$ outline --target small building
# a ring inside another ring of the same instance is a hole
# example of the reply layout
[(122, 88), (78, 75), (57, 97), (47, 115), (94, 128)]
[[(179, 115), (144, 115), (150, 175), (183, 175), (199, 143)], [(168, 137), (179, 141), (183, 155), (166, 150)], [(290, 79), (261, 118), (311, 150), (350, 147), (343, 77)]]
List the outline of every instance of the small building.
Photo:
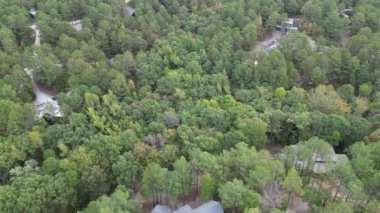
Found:
[(286, 23), (290, 29), (300, 30), (301, 28), (301, 20), (299, 19), (288, 19), (288, 21)]
[(214, 201), (212, 200), (202, 205), (195, 209), (194, 210), (195, 213), (224, 213), (223, 209), (219, 202)]
[(129, 6), (125, 6), (124, 8), (123, 6), (123, 12), (124, 16), (131, 17), (131, 16), (135, 16), (135, 9)]
[(282, 34), (286, 34), (288, 32), (292, 30), (300, 30), (301, 28), (301, 20), (299, 19), (288, 18), (288, 19), (279, 24), (275, 27), (275, 29), (282, 32)]
[(59, 117), (57, 118), (63, 117), (63, 114), (58, 103), (55, 99), (54, 97), (49, 101), (43, 103), (37, 104), (36, 103), (37, 112), (35, 117), (37, 120), (42, 118), (46, 115), (49, 115), (53, 117)]
[(32, 7), (29, 11), (29, 16), (30, 14), (31, 18), (35, 18), (37, 14), (37, 11), (35, 7)]
[(219, 202), (212, 200), (208, 202), (194, 209), (193, 209), (187, 204), (173, 211), (171, 210), (169, 206), (163, 205), (156, 205), (152, 211), (149, 213), (172, 213), (170, 212), (177, 213), (224, 213), (224, 211), (222, 207)]
[(78, 20), (70, 22), (70, 24), (74, 29), (78, 31), (82, 31), (83, 27), (82, 21), (81, 20)]
[(173, 211), (173, 213), (194, 213), (194, 210), (187, 204), (185, 204), (185, 205), (181, 207), (176, 210)]
[(156, 205), (154, 208), (150, 213), (170, 213), (172, 212), (169, 206), (163, 205)]
[(349, 18), (353, 16), (353, 9), (351, 8), (347, 8), (342, 10), (341, 11), (340, 15), (345, 17)]
[(123, 15), (128, 17), (135, 16), (135, 9), (132, 7), (131, 7), (129, 3), (130, 3), (130, 0), (125, 0), (125, 6), (123, 8)]

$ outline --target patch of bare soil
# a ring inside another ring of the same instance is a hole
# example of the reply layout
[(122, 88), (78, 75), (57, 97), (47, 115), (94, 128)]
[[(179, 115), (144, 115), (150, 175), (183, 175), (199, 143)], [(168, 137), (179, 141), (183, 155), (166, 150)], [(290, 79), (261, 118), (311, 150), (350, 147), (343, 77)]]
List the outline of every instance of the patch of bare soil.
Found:
[(36, 86), (39, 90), (41, 92), (51, 96), (56, 96), (58, 93), (51, 88), (48, 87), (44, 85), (40, 82), (39, 81), (35, 81), (35, 84)]
[(253, 48), (252, 46), (251, 51), (258, 51), (262, 50), (263, 46), (265, 46), (274, 41), (280, 38), (281, 37), (281, 33), (278, 31), (271, 31), (273, 32), (269, 32), (261, 41), (257, 42), (257, 43)]
[(331, 188), (331, 196), (334, 197), (335, 195), (337, 196), (336, 197), (341, 199), (345, 198), (346, 194), (345, 196), (342, 192), (342, 190), (339, 191), (337, 195), (336, 195), (337, 192), (337, 188), (335, 186), (331, 187), (331, 183), (328, 181), (326, 180), (321, 183), (316, 181), (317, 182), (314, 182), (313, 186), (317, 188), (328, 189), (330, 190)]
[(306, 202), (303, 201), (302, 198), (298, 197), (299, 196), (294, 196), (293, 199), (293, 201), (286, 211), (288, 213), (308, 213), (309, 211), (309, 207)]
[(340, 35), (340, 42), (342, 46), (346, 46), (345, 45), (349, 39), (351, 35), (350, 34), (350, 30), (348, 29), (346, 29), (342, 31)]
[(269, 143), (266, 148), (268, 149), (270, 153), (274, 156), (275, 155), (281, 151), (283, 147), (281, 144), (275, 143)]
[(297, 196), (295, 196), (294, 195), (292, 204), (288, 210), (289, 212), (300, 213), (307, 213), (309, 212), (309, 208), (307, 203), (302, 200), (303, 199)]

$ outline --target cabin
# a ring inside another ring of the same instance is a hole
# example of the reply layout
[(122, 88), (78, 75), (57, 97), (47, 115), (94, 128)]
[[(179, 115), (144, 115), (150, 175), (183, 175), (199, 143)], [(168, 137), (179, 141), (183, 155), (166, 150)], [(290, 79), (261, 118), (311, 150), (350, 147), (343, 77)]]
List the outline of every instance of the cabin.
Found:
[(169, 206), (163, 205), (157, 205), (153, 208), (155, 209), (152, 209), (151, 213), (170, 213), (172, 212)]
[(29, 10), (29, 14), (32, 19), (34, 19), (36, 17), (37, 13), (37, 11), (35, 7), (33, 7)]
[(81, 20), (78, 20), (70, 22), (70, 24), (74, 29), (78, 31), (82, 31), (83, 27), (82, 21)]
[(126, 6), (124, 7), (123, 8), (123, 12), (124, 16), (129, 17), (133, 16), (134, 18), (135, 14), (135, 9), (131, 7), (127, 6)]
[(173, 211), (173, 213), (192, 213), (195, 211), (187, 204), (185, 204), (185, 205)]
[(59, 118), (63, 117), (63, 114), (58, 103), (55, 99), (55, 97), (52, 97), (51, 99), (46, 102), (40, 103), (36, 103), (37, 112), (35, 117), (38, 120), (48, 115), (52, 117), (56, 117)]
[(212, 200), (200, 206), (193, 211), (196, 213), (222, 213), (224, 212), (220, 203)]
[(349, 18), (353, 16), (353, 9), (351, 8), (347, 8), (342, 10), (341, 11), (340, 15), (345, 17)]
[(124, 16), (129, 17), (133, 16), (134, 18), (135, 14), (135, 10), (134, 8), (130, 6), (130, 0), (125, 0), (125, 6), (123, 7), (123, 11), (122, 11)]
[(299, 19), (287, 18), (289, 19), (285, 20), (281, 23), (276, 26), (275, 29), (282, 32), (282, 34), (285, 34), (292, 30), (300, 30), (301, 28), (301, 20)]
[(224, 211), (222, 207), (219, 202), (211, 200), (211, 201), (208, 202), (194, 209), (192, 208), (187, 204), (173, 211), (172, 211), (170, 207), (165, 205), (156, 205), (152, 211), (150, 212), (153, 213), (172, 213), (170, 212), (177, 213), (224, 213)]

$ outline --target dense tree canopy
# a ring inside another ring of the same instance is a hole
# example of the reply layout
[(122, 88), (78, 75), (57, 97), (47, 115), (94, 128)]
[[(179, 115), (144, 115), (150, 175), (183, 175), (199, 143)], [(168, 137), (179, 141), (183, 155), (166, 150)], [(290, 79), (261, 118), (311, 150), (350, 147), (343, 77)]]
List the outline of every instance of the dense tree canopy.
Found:
[[(76, 0), (68, 1), (46, 0), (0, 0), (0, 212), (144, 212), (155, 204), (165, 204), (174, 208), (193, 200), (206, 202), (212, 199), (220, 201), (226, 212), (284, 212), (288, 209), (295, 209), (297, 203), (305, 204), (310, 212), (378, 212), (380, 195), (380, 9), (378, 0), (130, 0)], [(40, 91), (55, 97), (63, 116), (55, 117), (47, 113), (42, 119), (36, 119), (41, 107), (36, 105)], [(285, 26), (288, 17), (300, 19), (300, 29), (280, 33), (276, 28)], [(269, 41), (273, 41), (275, 47), (267, 52)], [(333, 165), (333, 169), (324, 169), (324, 164)], [(133, 17), (126, 14), (133, 8)]]

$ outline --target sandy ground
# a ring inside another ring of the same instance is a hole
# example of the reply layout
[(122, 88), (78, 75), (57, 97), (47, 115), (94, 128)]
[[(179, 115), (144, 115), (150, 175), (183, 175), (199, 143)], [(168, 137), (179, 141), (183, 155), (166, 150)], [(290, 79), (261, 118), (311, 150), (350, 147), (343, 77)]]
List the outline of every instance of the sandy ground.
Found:
[(308, 41), (310, 45), (313, 50), (317, 49), (317, 46), (316, 41), (311, 38), (312, 37), (307, 36)]
[(286, 213), (309, 213), (310, 211), (309, 207), (307, 202), (306, 202), (301, 198), (297, 196), (293, 196), (293, 201), (289, 207), (287, 208)]
[(35, 35), (35, 42), (34, 44), (38, 46), (41, 44), (40, 30), (38, 28), (36, 24), (34, 24), (29, 27), (33, 30), (34, 30), (35, 34), (34, 37)]
[(302, 200), (303, 199), (297, 196), (294, 196), (293, 201), (291, 205), (286, 211), (288, 213), (308, 213), (310, 211), (307, 203)]
[[(267, 36), (261, 41), (259, 42), (250, 50), (255, 52), (262, 51), (271, 43), (277, 40), (278, 41), (280, 40), (281, 36), (281, 32), (277, 31), (273, 31), (267, 34)], [(313, 50), (317, 49), (317, 46), (316, 41), (311, 38), (312, 37), (307, 36), (308, 41)]]
[(342, 46), (346, 46), (345, 45), (349, 39), (350, 37), (350, 31), (349, 29), (345, 29), (345, 30), (341, 32), (340, 37), (340, 42)]
[(261, 41), (257, 42), (257, 43), (252, 49), (252, 51), (262, 51), (264, 47), (265, 47), (272, 42), (276, 40), (279, 40), (281, 36), (281, 33), (278, 31), (273, 31), (266, 35), (266, 37)]
[[(35, 105), (38, 106), (44, 103), (51, 101), (54, 96), (54, 92), (42, 86), (36, 82), (33, 78), (33, 70), (29, 68), (26, 68), (24, 69), (29, 76), (32, 80), (33, 81), (34, 91), (36, 95)], [(40, 31), (37, 26), (38, 25), (34, 24), (29, 27), (34, 30), (35, 41), (34, 45), (39, 46), (41, 45), (41, 38)]]
[[(49, 103), (53, 108), (54, 115), (61, 118), (62, 114), (60, 108), (57, 101), (52, 99), (55, 97), (56, 93), (52, 90), (35, 81), (33, 77), (33, 70), (29, 68), (25, 67), (24, 70), (28, 75), (31, 79), (33, 83), (33, 86), (36, 98), (34, 102), (34, 103), (37, 108), (37, 118), (41, 118), (43, 116), (45, 107)], [(34, 24), (29, 27), (34, 31), (35, 41), (34, 45), (38, 46), (41, 45), (41, 35), (37, 25), (35, 24)]]

